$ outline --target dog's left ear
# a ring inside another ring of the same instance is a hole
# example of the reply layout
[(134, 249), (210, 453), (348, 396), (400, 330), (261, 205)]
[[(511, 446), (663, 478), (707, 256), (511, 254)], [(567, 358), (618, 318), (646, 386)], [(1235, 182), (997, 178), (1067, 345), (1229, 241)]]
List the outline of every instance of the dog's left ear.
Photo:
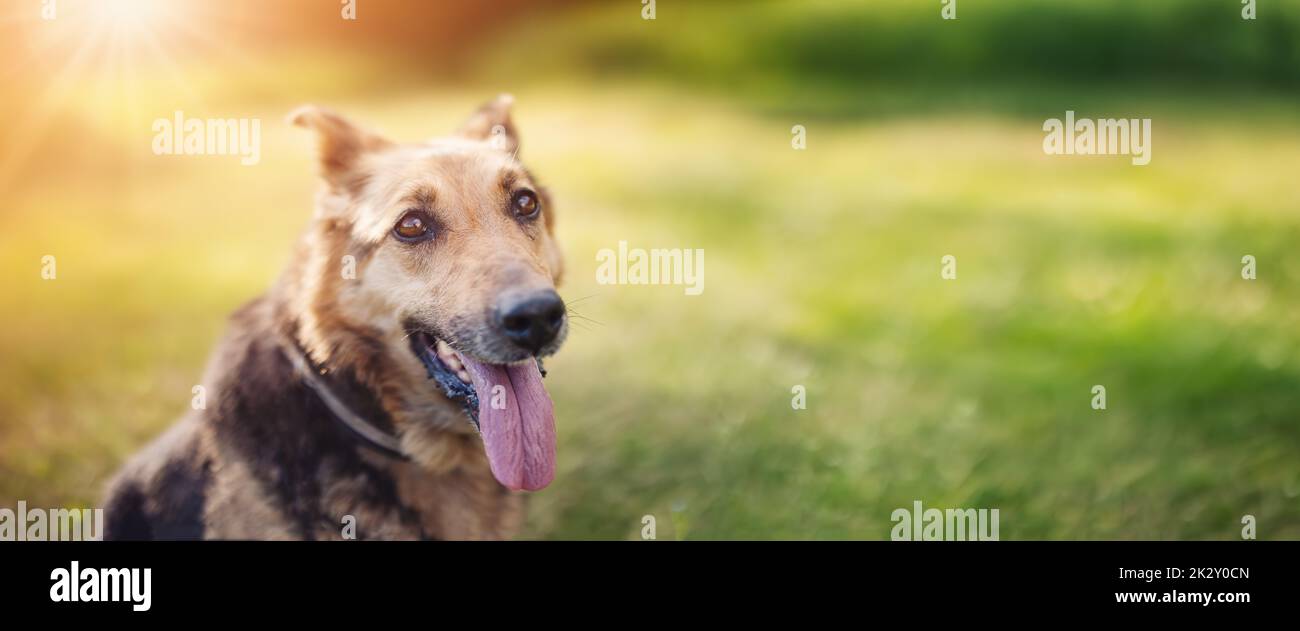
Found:
[(480, 107), (462, 126), (458, 131), (459, 135), (472, 139), (486, 141), (500, 149), (512, 154), (518, 152), (519, 144), (517, 132), (511, 119), (511, 109), (515, 98), (509, 94), (501, 94), (495, 99)]

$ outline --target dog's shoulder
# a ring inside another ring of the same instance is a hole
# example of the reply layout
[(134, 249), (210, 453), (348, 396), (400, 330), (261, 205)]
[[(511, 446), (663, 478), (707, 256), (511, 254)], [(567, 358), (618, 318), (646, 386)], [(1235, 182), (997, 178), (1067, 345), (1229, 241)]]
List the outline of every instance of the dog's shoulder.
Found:
[(232, 314), (226, 331), (212, 355), (200, 385), (204, 401), (130, 459), (109, 484), (105, 502), (105, 539), (116, 540), (212, 538), (211, 506), (228, 492), (229, 471), (248, 468), (221, 462), (240, 455), (218, 448), (218, 421), (238, 421), (248, 401), (268, 397), (285, 377), (276, 378), (286, 367), (275, 365), (275, 355), (265, 343), (273, 332), (272, 308), (263, 296), (242, 306)]
[(199, 539), (205, 536), (205, 500), (212, 482), (212, 456), (204, 449), (197, 418), (191, 415), (179, 422), (131, 459), (110, 484), (105, 507), (105, 538), (111, 540), (161, 540)]

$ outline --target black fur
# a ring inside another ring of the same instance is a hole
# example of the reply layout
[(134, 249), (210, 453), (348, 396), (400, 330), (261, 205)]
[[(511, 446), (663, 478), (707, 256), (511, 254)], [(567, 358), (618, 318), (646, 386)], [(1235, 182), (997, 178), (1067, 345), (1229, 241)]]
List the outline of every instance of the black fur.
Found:
[[(219, 346), (205, 383), (212, 383), (216, 404), (198, 413), (197, 426), (222, 448), (222, 459), (238, 460), (254, 473), (261, 490), (294, 525), (296, 538), (313, 539), (321, 529), (339, 531), (341, 515), (327, 514), (323, 507), (322, 480), (346, 478), (363, 480), (364, 496), (356, 499), (371, 505), (396, 507), (411, 524), (418, 521), (410, 511), (402, 511), (394, 483), (362, 458), (359, 450), (368, 448), (340, 423), (295, 372), (278, 335), (269, 303), (260, 298), (236, 312), (231, 319), (232, 331)], [(153, 449), (166, 449), (161, 456), (149, 452), (138, 466), (129, 466), (110, 491), (105, 511), (107, 539), (199, 539), (205, 537), (205, 502), (211, 492), (215, 455), (204, 452), (196, 438), (190, 436), (173, 444), (156, 445)], [(372, 396), (346, 375), (328, 375), (331, 389), (378, 425), (387, 424)]]

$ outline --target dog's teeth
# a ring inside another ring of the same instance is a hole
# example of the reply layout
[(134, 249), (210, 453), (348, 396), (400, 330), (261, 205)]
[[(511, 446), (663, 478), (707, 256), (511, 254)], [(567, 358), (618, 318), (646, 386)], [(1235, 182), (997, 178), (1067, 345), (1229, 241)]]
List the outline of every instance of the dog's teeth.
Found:
[(439, 356), (451, 372), (462, 372), (463, 367), (459, 359), (452, 355)]
[(435, 351), (440, 361), (453, 373), (459, 375), (467, 384), (469, 381), (468, 375), (464, 368), (464, 365), (459, 356), (449, 345), (439, 339), (436, 344)]

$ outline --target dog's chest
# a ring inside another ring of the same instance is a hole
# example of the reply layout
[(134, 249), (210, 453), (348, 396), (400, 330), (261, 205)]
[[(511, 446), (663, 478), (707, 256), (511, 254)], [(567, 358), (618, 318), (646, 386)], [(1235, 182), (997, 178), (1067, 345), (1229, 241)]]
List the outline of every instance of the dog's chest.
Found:
[(515, 535), (521, 527), (524, 515), (524, 497), (506, 490), (493, 478), (485, 460), (465, 463), (451, 471), (434, 475), (412, 463), (397, 464), (391, 469), (400, 503), (416, 515), (424, 536), (436, 539), (460, 540), (469, 539), (507, 539)]

